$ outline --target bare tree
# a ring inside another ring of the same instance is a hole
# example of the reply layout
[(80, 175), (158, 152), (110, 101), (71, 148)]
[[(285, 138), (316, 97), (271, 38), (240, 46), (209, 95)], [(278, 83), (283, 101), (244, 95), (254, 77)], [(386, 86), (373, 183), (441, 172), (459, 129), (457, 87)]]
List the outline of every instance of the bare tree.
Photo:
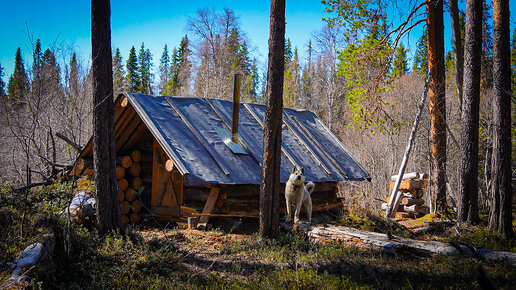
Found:
[(94, 115), (93, 122), (94, 132), (93, 139), (94, 143), (93, 150), (97, 207), (98, 231), (103, 234), (113, 230), (118, 230), (122, 228), (121, 216), (118, 198), (118, 189), (115, 172), (116, 168), (116, 159), (114, 125), (113, 83), (112, 72), (111, 45), (110, 16), (110, 0), (91, 0), (92, 65), (93, 81)]
[(465, 67), (464, 76), (464, 96), (462, 102), (462, 119), (460, 147), (459, 195), (458, 218), (459, 222), (468, 222), (474, 224), (478, 222), (478, 152), (479, 118), (480, 84), (481, 64), (482, 40), (482, 23), (483, 5), (482, 0), (471, 0), (467, 1), (466, 16)]
[(504, 235), (509, 237), (513, 235), (512, 226), (512, 207), (511, 164), (511, 70), (509, 59), (510, 59), (510, 35), (509, 0), (494, 0), (493, 3), (493, 71), (494, 91), (493, 114), (493, 142), (491, 203), (489, 227), (490, 231), (497, 231)]
[(264, 137), (260, 197), (260, 238), (276, 236), (278, 230), (279, 223), (280, 181), (281, 139), (283, 95), (284, 59), (285, 29), (285, 0), (271, 0), (270, 17), (269, 57), (268, 68), (268, 75), (266, 109), (264, 124)]

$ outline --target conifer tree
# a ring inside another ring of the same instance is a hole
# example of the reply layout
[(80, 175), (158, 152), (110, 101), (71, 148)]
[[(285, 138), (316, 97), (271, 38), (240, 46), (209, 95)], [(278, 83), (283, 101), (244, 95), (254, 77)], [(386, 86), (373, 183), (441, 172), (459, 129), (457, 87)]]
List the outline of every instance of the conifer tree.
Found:
[(420, 76), (426, 77), (428, 73), (428, 49), (427, 28), (425, 28), (422, 35), (418, 41), (417, 42), (417, 46), (414, 59), (413, 67), (413, 71), (417, 71), (418, 72)]
[(298, 104), (298, 99), (297, 99), (300, 94), (299, 90), (300, 88), (300, 79), (301, 77), (300, 72), (300, 68), (298, 56), (298, 51), (295, 47), (293, 59), (288, 62), (286, 70), (284, 76), (284, 81), (283, 90), (284, 88), (283, 97), (283, 102), (285, 107), (296, 107)]
[(49, 85), (48, 89), (55, 90), (51, 92), (56, 92), (61, 90), (61, 83), (60, 68), (56, 60), (55, 55), (50, 49), (46, 49), (43, 55), (41, 65), (41, 73), (44, 74), (44, 78), (48, 85)]
[(408, 71), (408, 62), (406, 57), (406, 53), (409, 50), (404, 48), (402, 42), (396, 49), (395, 60), (394, 58), (393, 67), (393, 71), (392, 73), (394, 78), (398, 78), (407, 73)]
[(125, 86), (126, 84), (126, 86), (125, 90), (129, 92), (135, 92), (133, 93), (139, 92), (140, 86), (141, 88), (140, 81), (140, 71), (135, 49), (133, 45), (130, 50), (129, 56), (126, 65), (127, 72)]
[(287, 38), (285, 41), (285, 51), (284, 49), (285, 61), (284, 59), (285, 66), (288, 66), (288, 64), (292, 59), (293, 54), (292, 50), (292, 46), (290, 38)]
[[(191, 64), (188, 58), (190, 52), (189, 47), (189, 42), (187, 36), (184, 36), (181, 41), (178, 49), (174, 49), (172, 54), (172, 58), (170, 67), (170, 71), (168, 77), (168, 81), (166, 85), (164, 90), (164, 94), (171, 95), (186, 94), (188, 91), (190, 75), (190, 68)], [(198, 70), (198, 77), (202, 76), (203, 68), (203, 63), (202, 63)], [(203, 61), (207, 61), (204, 58)]]
[(5, 96), (5, 83), (3, 79), (4, 75), (5, 75), (4, 70), (0, 62), (0, 100), (4, 101), (3, 100), (3, 99)]
[(151, 72), (152, 62), (152, 55), (149, 49), (145, 49), (143, 41), (142, 42), (138, 57), (139, 68), (140, 84), (139, 93), (150, 93), (149, 89), (152, 84), (152, 76)]
[(169, 57), (167, 45), (165, 44), (162, 55), (160, 59), (159, 74), (159, 78), (160, 80), (158, 86), (158, 92), (163, 95), (163, 92), (168, 81), (168, 77), (170, 69), (170, 59)]
[(116, 98), (117, 94), (123, 91), (125, 87), (125, 72), (123, 64), (123, 61), (119, 48), (116, 48), (115, 54), (112, 61), (113, 61), (113, 73), (114, 97)]
[(23, 59), (21, 55), (21, 49), (19, 46), (15, 55), (15, 67), (13, 75), (10, 77), (8, 85), (8, 92), (9, 98), (11, 105), (17, 104), (24, 101), (25, 96), (28, 91), (29, 85), (28, 80), (25, 69)]
[(33, 54), (33, 62), (32, 69), (33, 79), (37, 79), (39, 74), (39, 71), (41, 67), (42, 59), (43, 57), (41, 44), (40, 39), (37, 39), (35, 47)]
[(69, 80), (68, 85), (69, 83), (68, 92), (69, 96), (74, 97), (78, 97), (79, 93), (80, 85), (79, 77), (77, 60), (76, 53), (74, 52), (71, 59), (70, 64), (70, 71)]

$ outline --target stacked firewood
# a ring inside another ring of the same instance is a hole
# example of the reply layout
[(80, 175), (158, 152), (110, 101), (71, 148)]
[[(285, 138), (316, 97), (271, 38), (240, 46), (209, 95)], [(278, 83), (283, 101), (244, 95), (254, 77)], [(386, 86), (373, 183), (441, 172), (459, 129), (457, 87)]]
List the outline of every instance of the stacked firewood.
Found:
[[(396, 206), (396, 200), (392, 201), (394, 217), (397, 218), (415, 218), (429, 213), (429, 207), (424, 205), (425, 203), (424, 194), (424, 190), (428, 185), (428, 174), (420, 174), (416, 172), (403, 175), (397, 194), (398, 203)], [(385, 212), (389, 206), (391, 200), (391, 196), (387, 196), (386, 203), (382, 203), (382, 209), (379, 215), (384, 216)], [(391, 176), (390, 190), (393, 191), (398, 176)]]
[(143, 184), (141, 176), (141, 171), (142, 169), (140, 163), (142, 155), (140, 151), (134, 150), (128, 155), (118, 158), (117, 163), (116, 173), (118, 180), (120, 204), (122, 219), (124, 225), (131, 223), (137, 223), (141, 221), (142, 202), (139, 198), (138, 194)]

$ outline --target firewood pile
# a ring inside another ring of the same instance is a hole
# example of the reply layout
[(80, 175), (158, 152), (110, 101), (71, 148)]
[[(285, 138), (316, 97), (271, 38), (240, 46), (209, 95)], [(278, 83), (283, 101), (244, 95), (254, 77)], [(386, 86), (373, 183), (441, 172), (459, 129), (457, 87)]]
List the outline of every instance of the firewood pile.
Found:
[(118, 158), (117, 161), (116, 173), (118, 181), (119, 191), (120, 206), (123, 224), (126, 225), (130, 223), (137, 223), (141, 221), (142, 202), (139, 198), (139, 193), (143, 183), (141, 176), (141, 172), (142, 170), (140, 162), (142, 158), (141, 151), (135, 150), (129, 154)]
[[(425, 205), (424, 190), (428, 185), (428, 175), (423, 173), (414, 172), (403, 175), (398, 191), (395, 197), (395, 200), (391, 201), (391, 196), (387, 197), (386, 202), (382, 204), (380, 215), (383, 216), (391, 203), (392, 205), (392, 217), (399, 219), (404, 218), (415, 218), (423, 216), (429, 213), (429, 207)], [(396, 175), (391, 177), (390, 190), (393, 191), (398, 176)]]

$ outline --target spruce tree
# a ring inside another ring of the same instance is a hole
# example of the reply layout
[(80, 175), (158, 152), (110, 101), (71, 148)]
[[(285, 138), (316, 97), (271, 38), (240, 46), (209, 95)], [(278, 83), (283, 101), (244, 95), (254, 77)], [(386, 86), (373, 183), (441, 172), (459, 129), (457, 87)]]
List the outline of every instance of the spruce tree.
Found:
[(80, 83), (79, 79), (78, 66), (76, 54), (74, 51), (70, 63), (70, 72), (68, 86), (69, 84), (68, 91), (69, 96), (74, 97), (78, 97), (80, 88)]
[(150, 93), (149, 89), (152, 84), (152, 78), (151, 69), (152, 65), (151, 60), (152, 62), (152, 55), (149, 49), (145, 49), (144, 43), (142, 42), (138, 57), (139, 68), (140, 84), (139, 93)]
[(40, 72), (43, 82), (43, 93), (50, 96), (57, 96), (62, 95), (63, 89), (61, 83), (60, 67), (57, 63), (54, 53), (50, 49), (46, 49), (43, 55), (41, 65), (41, 72)]
[(392, 73), (394, 78), (398, 78), (407, 73), (408, 71), (408, 65), (407, 61), (406, 54), (408, 50), (404, 48), (402, 42), (396, 49), (395, 59), (393, 65), (393, 71)]
[(292, 50), (292, 46), (290, 38), (286, 39), (285, 41), (284, 58), (285, 68), (292, 59), (293, 54)]
[(133, 92), (134, 93), (139, 92), (140, 86), (141, 88), (140, 81), (140, 71), (135, 49), (133, 45), (130, 50), (129, 56), (126, 65), (127, 72), (125, 86), (126, 84), (125, 90), (129, 92)]
[(33, 63), (32, 67), (33, 79), (35, 79), (38, 77), (40, 68), (41, 68), (42, 59), (43, 57), (41, 44), (40, 39), (37, 39), (37, 40), (33, 54)]
[(170, 68), (170, 57), (169, 57), (167, 45), (165, 44), (162, 55), (160, 59), (159, 74), (159, 78), (160, 80), (158, 86), (158, 90), (159, 94), (163, 94), (163, 92), (168, 81), (168, 77)]
[(24, 101), (25, 96), (28, 91), (29, 84), (24, 65), (23, 59), (21, 55), (21, 49), (19, 46), (15, 55), (15, 67), (13, 75), (10, 77), (8, 85), (8, 92), (9, 98), (11, 105), (17, 104)]
[[(189, 42), (187, 36), (184, 36), (181, 41), (178, 49), (174, 48), (172, 55), (170, 70), (168, 77), (168, 81), (166, 85), (165, 84), (164, 94), (169, 95), (175, 95), (184, 93), (188, 88), (189, 84), (188, 84), (190, 76), (190, 67), (191, 65), (188, 58), (190, 52), (189, 49)], [(201, 77), (203, 69), (206, 64), (206, 59), (203, 59), (200, 66), (198, 70), (198, 77)]]
[(113, 58), (113, 84), (114, 98), (116, 98), (117, 94), (121, 93), (124, 90), (125, 86), (125, 72), (123, 64), (123, 61), (119, 48), (116, 48), (115, 54)]
[(5, 75), (4, 70), (0, 62), (0, 100), (4, 101), (3, 100), (3, 99), (5, 96), (5, 83), (3, 79), (4, 75)]
[(427, 29), (426, 27), (421, 37), (418, 41), (416, 47), (415, 58), (414, 56), (413, 70), (418, 72), (420, 76), (426, 77), (426, 76), (428, 72), (428, 48)]
[(299, 95), (300, 81), (300, 69), (298, 55), (298, 51), (295, 47), (293, 58), (288, 62), (286, 70), (284, 74), (283, 97), (283, 103), (285, 107), (295, 107), (299, 104), (297, 99)]

